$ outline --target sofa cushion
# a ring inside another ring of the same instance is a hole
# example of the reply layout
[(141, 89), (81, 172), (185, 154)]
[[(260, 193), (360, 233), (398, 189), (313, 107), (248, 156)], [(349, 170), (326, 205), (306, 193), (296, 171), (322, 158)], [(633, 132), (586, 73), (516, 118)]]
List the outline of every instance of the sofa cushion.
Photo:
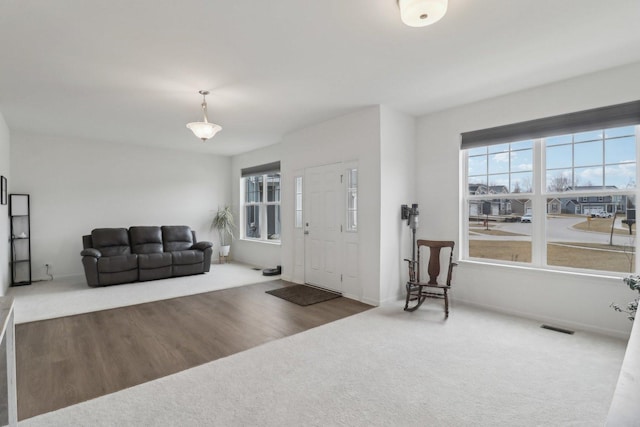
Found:
[(161, 226), (164, 251), (166, 252), (181, 251), (190, 249), (193, 244), (193, 236), (190, 227), (186, 226)]
[(143, 281), (157, 280), (160, 279), (169, 278), (173, 276), (173, 266), (166, 266), (166, 267), (146, 269), (141, 269), (138, 271), (139, 275), (138, 280)]
[(162, 253), (163, 249), (162, 232), (160, 227), (154, 226), (135, 226), (129, 228), (129, 232), (132, 252), (138, 254)]
[(191, 264), (187, 265), (172, 265), (172, 276), (177, 277), (204, 273), (202, 264)]
[(139, 274), (137, 269), (132, 270), (124, 271), (109, 273), (100, 273), (99, 282), (99, 286), (104, 286), (118, 284), (134, 282), (139, 279)]
[(138, 256), (135, 254), (129, 254), (127, 255), (120, 255), (116, 256), (104, 257), (99, 258), (97, 264), (99, 273), (110, 273), (121, 272), (131, 270), (137, 270), (138, 266)]
[(173, 260), (173, 265), (185, 265), (201, 263), (204, 261), (204, 253), (199, 250), (186, 250), (182, 251), (175, 251), (171, 253)]
[(93, 247), (99, 250), (103, 257), (108, 257), (122, 255), (126, 255), (131, 254), (128, 231), (124, 228), (102, 228), (98, 229), (94, 229), (91, 234)]
[(165, 267), (170, 267), (172, 264), (172, 253), (163, 253), (139, 254), (138, 257), (138, 264), (140, 269), (151, 269)]

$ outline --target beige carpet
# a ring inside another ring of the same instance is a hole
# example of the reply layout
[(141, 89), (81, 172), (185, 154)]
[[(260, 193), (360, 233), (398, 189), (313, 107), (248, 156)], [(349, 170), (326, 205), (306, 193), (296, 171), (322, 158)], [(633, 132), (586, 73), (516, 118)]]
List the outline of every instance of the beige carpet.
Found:
[(11, 287), (7, 295), (15, 297), (15, 323), (22, 323), (102, 310), (212, 291), (277, 279), (281, 276), (264, 277), (261, 270), (255, 270), (249, 265), (238, 263), (212, 264), (210, 273), (145, 282), (140, 282), (95, 288), (88, 287), (84, 276), (69, 277), (35, 283), (29, 286)]
[(415, 313), (402, 312), (402, 302), (378, 308), (170, 376), (21, 422), (22, 426), (411, 426), (603, 426), (625, 350), (625, 341), (579, 332), (567, 335), (539, 328), (539, 323), (463, 306), (454, 306), (448, 321), (444, 322), (440, 305), (427, 303)]

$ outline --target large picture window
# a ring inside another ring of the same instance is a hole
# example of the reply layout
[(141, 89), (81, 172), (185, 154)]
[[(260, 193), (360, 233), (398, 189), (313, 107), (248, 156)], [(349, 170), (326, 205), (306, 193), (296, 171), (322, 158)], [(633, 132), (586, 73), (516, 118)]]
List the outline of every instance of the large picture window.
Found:
[(570, 133), (565, 133), (530, 139), (481, 145), (476, 144), (463, 150), (465, 165), (463, 228), (463, 258), (475, 260), (488, 260), (492, 262), (522, 264), (540, 267), (573, 271), (590, 270), (624, 273), (636, 272), (636, 245), (637, 145), (640, 126), (627, 125)]
[(279, 169), (279, 162), (245, 169), (242, 170), (241, 186), (242, 213), (241, 224), (241, 238), (280, 242), (281, 224), (280, 206), (281, 198), (281, 177)]

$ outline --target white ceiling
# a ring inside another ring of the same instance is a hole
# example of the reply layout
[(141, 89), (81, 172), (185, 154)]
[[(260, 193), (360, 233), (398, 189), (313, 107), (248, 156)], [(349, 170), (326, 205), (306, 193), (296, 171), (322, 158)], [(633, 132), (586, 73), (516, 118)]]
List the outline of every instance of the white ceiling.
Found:
[[(283, 134), (372, 104), (383, 104), (415, 116), (607, 68), (640, 61), (640, 0), (449, 0), (449, 13), (432, 27), (412, 28), (402, 25), (396, 0), (124, 0), (95, 1), (77, 0), (0, 0), (0, 110), (11, 129), (73, 137), (89, 137), (111, 141), (232, 155), (279, 142)], [(199, 89), (209, 89), (209, 119), (224, 128), (215, 138), (202, 144), (185, 126), (187, 122), (201, 120)]]

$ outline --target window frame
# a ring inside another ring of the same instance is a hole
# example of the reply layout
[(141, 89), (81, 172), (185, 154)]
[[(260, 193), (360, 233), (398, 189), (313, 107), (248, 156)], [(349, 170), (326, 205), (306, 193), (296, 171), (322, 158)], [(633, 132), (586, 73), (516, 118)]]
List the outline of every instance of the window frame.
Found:
[[(359, 184), (358, 167), (350, 167), (346, 169), (346, 184), (345, 193), (346, 197), (345, 206), (345, 212), (346, 216), (345, 221), (345, 232), (352, 233), (358, 233), (358, 190)], [(350, 200), (353, 200), (354, 206), (350, 208)], [(351, 181), (355, 173), (355, 183)], [(353, 219), (353, 222), (350, 220)]]
[[(257, 173), (240, 177), (240, 183), (240, 239), (243, 240), (273, 244), (281, 244), (281, 239), (282, 225), (281, 218), (282, 212), (281, 208), (282, 196), (282, 187), (283, 179), (280, 171), (271, 171), (263, 173)], [(252, 237), (247, 235), (246, 228), (247, 207), (254, 207), (258, 206), (258, 213), (260, 232), (260, 237)], [(277, 206), (276, 212), (279, 212), (280, 222), (280, 239), (268, 239), (268, 206)], [(262, 196), (260, 201), (247, 202), (247, 179), (255, 177), (262, 177)], [(279, 176), (278, 201), (269, 201), (269, 176)]]
[(294, 176), (294, 228), (298, 229), (302, 229), (304, 221), (303, 214), (304, 213), (303, 208), (304, 197), (303, 194), (303, 187), (304, 183), (303, 176)]
[[(547, 255), (547, 200), (574, 197), (578, 200), (588, 201), (590, 197), (597, 197), (597, 201), (603, 199), (607, 196), (611, 196), (611, 203), (616, 203), (625, 196), (633, 196), (636, 206), (640, 199), (640, 124), (636, 124), (634, 133), (636, 142), (635, 159), (636, 187), (631, 189), (625, 188), (615, 189), (607, 188), (604, 176), (602, 189), (598, 189), (562, 191), (548, 191), (546, 181), (547, 177), (546, 160), (546, 138), (539, 138), (533, 139), (533, 191), (529, 193), (485, 194), (470, 194), (469, 187), (469, 151), (475, 147), (460, 150), (461, 159), (460, 216), (460, 256), (462, 261), (471, 261), (475, 263), (514, 266), (545, 270), (618, 277), (626, 277), (630, 273), (595, 269), (589, 269), (548, 264)], [(533, 221), (531, 233), (531, 262), (510, 261), (498, 259), (471, 257), (469, 253), (470, 209), (470, 201), (491, 201), (499, 198), (512, 199), (527, 199), (531, 201), (533, 216), (544, 217), (546, 221)], [(640, 269), (640, 261), (638, 256), (637, 222), (632, 246), (635, 252), (633, 270), (635, 275)], [(608, 139), (604, 136), (603, 143)], [(487, 159), (492, 155), (488, 152)], [(602, 165), (607, 165), (604, 159)]]

